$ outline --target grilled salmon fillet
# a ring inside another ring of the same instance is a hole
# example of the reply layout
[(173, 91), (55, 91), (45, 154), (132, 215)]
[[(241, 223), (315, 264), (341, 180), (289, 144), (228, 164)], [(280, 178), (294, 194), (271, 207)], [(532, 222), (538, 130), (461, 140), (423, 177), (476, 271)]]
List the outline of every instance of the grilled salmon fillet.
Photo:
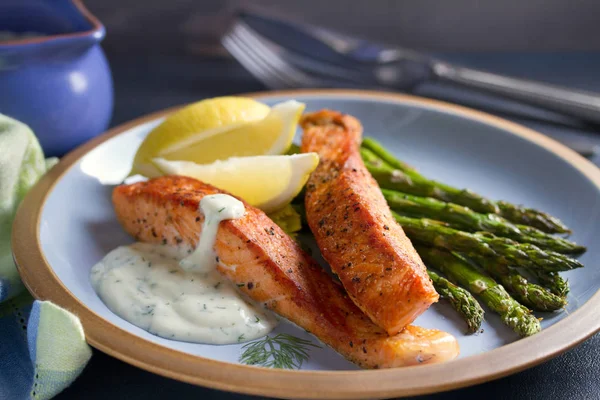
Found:
[(318, 152), (320, 163), (309, 179), (306, 186), (305, 205), (308, 222), (323, 256), (337, 275), (353, 301), (370, 317), (372, 321), (392, 335), (400, 331), (428, 308), (438, 297), (421, 259), (399, 224), (394, 219), (377, 183), (366, 169), (360, 156), (359, 149), (362, 133), (362, 126), (356, 118), (333, 111), (324, 110), (303, 116), (300, 124), (304, 129), (301, 148), (302, 152)]
[[(441, 331), (409, 326), (401, 333), (392, 337), (372, 322), (346, 295), (342, 287), (336, 282), (262, 211), (244, 203), (246, 208), (244, 217), (234, 220), (227, 220), (220, 223), (214, 248), (219, 259), (218, 270), (251, 298), (313, 334), (349, 360), (364, 368), (389, 368), (424, 363), (436, 363), (455, 358), (458, 353), (458, 345), (454, 337)], [(192, 250), (198, 243), (204, 217), (198, 207), (202, 196), (224, 192), (190, 177), (166, 176), (138, 183), (116, 187), (113, 192), (113, 203), (118, 219), (128, 233), (140, 241), (185, 246)]]

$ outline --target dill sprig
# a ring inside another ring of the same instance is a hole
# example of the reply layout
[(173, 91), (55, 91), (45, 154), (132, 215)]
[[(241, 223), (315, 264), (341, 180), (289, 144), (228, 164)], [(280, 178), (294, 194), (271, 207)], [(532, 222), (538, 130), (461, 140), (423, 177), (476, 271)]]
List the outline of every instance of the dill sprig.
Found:
[(242, 347), (243, 352), (239, 360), (242, 363), (249, 365), (258, 365), (270, 368), (295, 369), (300, 369), (304, 361), (308, 360), (309, 356), (309, 347), (321, 348), (321, 346), (315, 345), (311, 341), (303, 339), (290, 335), (280, 333), (273, 337), (266, 336), (262, 339), (248, 343)]

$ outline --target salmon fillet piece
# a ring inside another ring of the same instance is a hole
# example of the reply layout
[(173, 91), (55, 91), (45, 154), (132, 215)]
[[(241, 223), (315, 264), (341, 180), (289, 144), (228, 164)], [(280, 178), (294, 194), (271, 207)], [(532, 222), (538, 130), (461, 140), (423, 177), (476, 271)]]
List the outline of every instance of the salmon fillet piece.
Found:
[(355, 117), (328, 110), (304, 115), (300, 123), (304, 130), (301, 151), (319, 153), (320, 163), (309, 179), (306, 188), (305, 205), (308, 223), (324, 258), (338, 276), (349, 295), (373, 322), (394, 336), (436, 301), (439, 297), (432, 284), (421, 259), (399, 224), (395, 221), (378, 185), (364, 165), (359, 152), (363, 127)]
[[(458, 353), (458, 345), (455, 338), (445, 332), (410, 326), (398, 335), (390, 337), (361, 312), (346, 295), (342, 287), (336, 282), (262, 211), (244, 203), (246, 208), (245, 216), (236, 220), (227, 220), (220, 223), (214, 248), (219, 259), (218, 270), (251, 298), (311, 333), (349, 360), (364, 368), (388, 368), (424, 363), (438, 363), (455, 358)], [(204, 217), (199, 209), (200, 200), (206, 195), (225, 192), (192, 178), (173, 176), (166, 176), (135, 184), (118, 186), (113, 192), (113, 202), (117, 217), (126, 231), (140, 241), (161, 244), (186, 246), (192, 250), (198, 243)]]

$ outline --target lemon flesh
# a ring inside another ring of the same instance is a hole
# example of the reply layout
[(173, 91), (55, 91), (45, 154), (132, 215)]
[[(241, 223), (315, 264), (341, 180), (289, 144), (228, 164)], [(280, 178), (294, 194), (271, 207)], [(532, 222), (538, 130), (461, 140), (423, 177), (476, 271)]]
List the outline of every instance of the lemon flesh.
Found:
[(276, 105), (272, 108), (250, 99), (238, 97), (222, 97), (203, 101), (187, 107), (169, 117), (149, 134), (138, 150), (134, 160), (133, 174), (140, 174), (149, 177), (161, 175), (152, 162), (153, 157), (176, 161), (188, 161), (203, 164), (233, 157), (282, 154), (290, 147), (296, 127), (305, 105), (292, 100)]
[(240, 157), (234, 157), (224, 161), (219, 161), (202, 165), (187, 161), (171, 161), (159, 158), (153, 160), (155, 165), (163, 174), (172, 175), (180, 175), (192, 177), (215, 186), (243, 199), (250, 204), (259, 208), (268, 213), (276, 211), (284, 207), (299, 193), (306, 182), (310, 174), (318, 166), (319, 158), (316, 153), (304, 153), (293, 155)]
[(151, 177), (158, 174), (151, 160), (155, 157), (159, 157), (164, 150), (189, 141), (200, 141), (204, 138), (226, 131), (246, 123), (264, 119), (271, 112), (268, 106), (249, 98), (230, 96), (232, 97), (220, 97), (203, 100), (187, 106), (169, 116), (158, 126), (150, 132), (138, 149), (134, 159), (131, 175), (139, 174)]

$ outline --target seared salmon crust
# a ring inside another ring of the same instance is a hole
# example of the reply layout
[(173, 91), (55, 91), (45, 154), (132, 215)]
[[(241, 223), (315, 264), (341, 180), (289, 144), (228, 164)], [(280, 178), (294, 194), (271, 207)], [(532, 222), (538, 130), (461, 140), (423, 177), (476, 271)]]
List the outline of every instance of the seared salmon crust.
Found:
[[(442, 331), (409, 326), (401, 333), (391, 337), (374, 323), (349, 299), (341, 285), (335, 283), (331, 277), (263, 212), (245, 203), (246, 211), (243, 218), (221, 222), (214, 247), (218, 261), (218, 270), (248, 296), (309, 332), (349, 360), (364, 368), (389, 368), (425, 363), (436, 363), (455, 358), (458, 353), (458, 345), (454, 337)], [(113, 203), (118, 219), (128, 233), (140, 241), (167, 245), (184, 246), (191, 251), (198, 243), (204, 217), (199, 210), (200, 200), (206, 195), (224, 192), (190, 177), (166, 176), (135, 184), (118, 186), (113, 193)]]
[(306, 186), (305, 205), (308, 223), (323, 256), (337, 275), (350, 296), (372, 321), (392, 335), (399, 332), (439, 299), (421, 259), (399, 224), (395, 221), (378, 185), (366, 168), (361, 158), (359, 150), (362, 134), (362, 126), (356, 118), (335, 111), (323, 110), (303, 116), (300, 124), (304, 128), (301, 150), (305, 152), (317, 152), (321, 161), (310, 177)]

